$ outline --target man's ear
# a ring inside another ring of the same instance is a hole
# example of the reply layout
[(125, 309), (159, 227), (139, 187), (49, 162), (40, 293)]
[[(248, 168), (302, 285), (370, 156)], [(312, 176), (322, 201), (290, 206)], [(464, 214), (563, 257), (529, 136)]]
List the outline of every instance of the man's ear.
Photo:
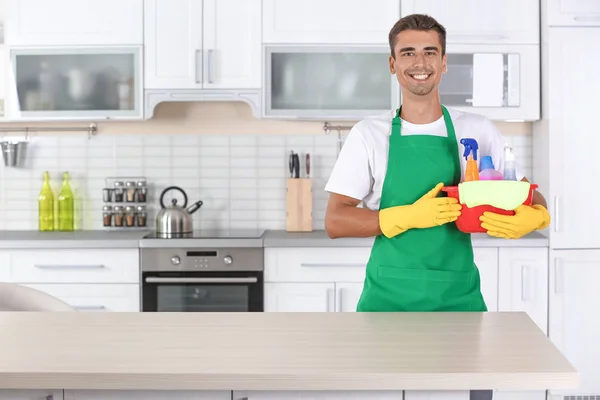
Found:
[(444, 75), (447, 71), (447, 54), (444, 54), (442, 57), (442, 72)]
[(390, 55), (389, 58), (389, 69), (391, 74), (396, 74), (394, 64), (395, 60), (393, 56)]

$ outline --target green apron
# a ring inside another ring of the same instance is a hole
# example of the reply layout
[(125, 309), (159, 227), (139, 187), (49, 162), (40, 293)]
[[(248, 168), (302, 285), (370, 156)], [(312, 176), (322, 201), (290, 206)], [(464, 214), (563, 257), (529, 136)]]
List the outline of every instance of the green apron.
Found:
[[(470, 234), (460, 232), (453, 222), (443, 225), (425, 229), (411, 229), (392, 238), (381, 235), (376, 237), (367, 266), (363, 290), (357, 306), (359, 312), (447, 311), (488, 311), (481, 293), (479, 271), (475, 264)], [(381, 196), (380, 209), (413, 203), (442, 181), (446, 186), (460, 183), (461, 176), (458, 146), (453, 125), (447, 109), (442, 107), (448, 137), (429, 135), (401, 135), (400, 108), (393, 119), (389, 145), (388, 165)]]

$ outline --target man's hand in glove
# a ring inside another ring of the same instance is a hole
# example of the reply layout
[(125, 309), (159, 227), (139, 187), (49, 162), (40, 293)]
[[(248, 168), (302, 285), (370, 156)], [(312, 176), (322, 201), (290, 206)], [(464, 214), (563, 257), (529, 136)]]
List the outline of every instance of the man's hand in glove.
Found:
[(502, 215), (490, 212), (486, 212), (480, 217), (482, 228), (486, 229), (488, 235), (501, 238), (512, 239), (517, 239), (536, 230), (543, 229), (550, 224), (550, 215), (546, 208), (539, 204), (531, 206), (522, 205), (516, 208), (514, 216)]
[(396, 206), (380, 210), (379, 215), (380, 228), (382, 232), (386, 237), (390, 238), (414, 228), (426, 228), (433, 227), (456, 221), (461, 214), (460, 210), (462, 207), (455, 198), (445, 197), (437, 197), (444, 184), (440, 183), (431, 190), (411, 205)]

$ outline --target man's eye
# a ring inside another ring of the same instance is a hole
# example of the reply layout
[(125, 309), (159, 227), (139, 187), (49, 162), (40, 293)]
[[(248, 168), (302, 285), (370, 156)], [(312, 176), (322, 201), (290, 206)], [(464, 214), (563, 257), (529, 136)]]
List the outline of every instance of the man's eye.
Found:
[(411, 56), (415, 54), (411, 52), (406, 52), (408, 53), (403, 53), (402, 56)]
[(426, 52), (426, 55), (430, 56), (434, 56), (435, 54), (435, 52), (431, 51), (430, 52)]

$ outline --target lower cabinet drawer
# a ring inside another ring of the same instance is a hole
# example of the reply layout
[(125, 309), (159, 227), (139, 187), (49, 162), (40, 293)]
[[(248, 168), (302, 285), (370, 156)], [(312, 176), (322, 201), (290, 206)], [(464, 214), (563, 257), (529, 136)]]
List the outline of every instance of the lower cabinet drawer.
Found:
[(363, 282), (366, 272), (366, 266), (370, 256), (371, 248), (354, 248), (348, 247), (326, 248), (269, 248), (265, 249), (265, 269), (264, 274), (266, 282), (332, 282), (336, 281), (349, 282)]
[(9, 250), (10, 268), (8, 280), (17, 283), (139, 283), (139, 249), (68, 249), (30, 250)]
[(69, 304), (79, 311), (120, 312), (136, 312), (140, 311), (140, 284), (22, 284), (25, 286), (36, 289), (55, 297)]

